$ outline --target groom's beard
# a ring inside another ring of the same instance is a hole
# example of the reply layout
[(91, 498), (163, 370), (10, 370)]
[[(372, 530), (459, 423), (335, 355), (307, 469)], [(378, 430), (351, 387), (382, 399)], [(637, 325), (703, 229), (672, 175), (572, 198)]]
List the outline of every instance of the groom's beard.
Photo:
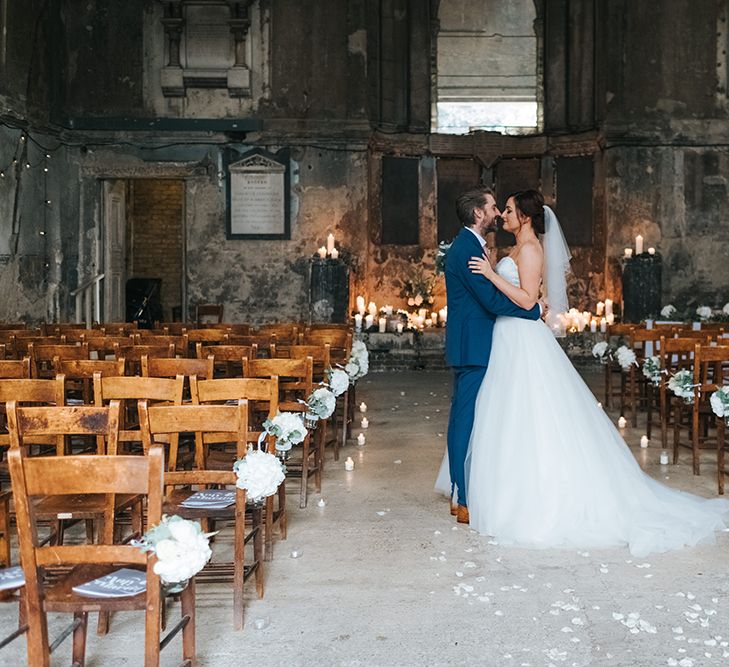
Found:
[(485, 228), (486, 233), (496, 232), (503, 227), (503, 218), (500, 216), (496, 216), (489, 225)]

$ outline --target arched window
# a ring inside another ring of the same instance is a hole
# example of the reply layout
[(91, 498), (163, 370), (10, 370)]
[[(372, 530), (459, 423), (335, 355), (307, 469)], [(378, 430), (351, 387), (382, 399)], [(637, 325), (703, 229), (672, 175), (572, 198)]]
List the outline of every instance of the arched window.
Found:
[(536, 17), (534, 0), (441, 0), (439, 7), (440, 29), (437, 38), (437, 109), (433, 130), (440, 133), (464, 134), (477, 129), (497, 131), (508, 134), (533, 133), (538, 127), (537, 78), (537, 40), (534, 24)]

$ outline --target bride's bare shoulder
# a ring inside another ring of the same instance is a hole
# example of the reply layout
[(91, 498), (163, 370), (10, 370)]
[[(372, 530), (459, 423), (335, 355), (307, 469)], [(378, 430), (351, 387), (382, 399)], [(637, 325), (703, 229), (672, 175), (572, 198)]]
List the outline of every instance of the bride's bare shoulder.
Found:
[(539, 241), (525, 243), (520, 250), (518, 256), (518, 263), (524, 266), (529, 265), (533, 266), (536, 265), (541, 266), (543, 262), (543, 250)]

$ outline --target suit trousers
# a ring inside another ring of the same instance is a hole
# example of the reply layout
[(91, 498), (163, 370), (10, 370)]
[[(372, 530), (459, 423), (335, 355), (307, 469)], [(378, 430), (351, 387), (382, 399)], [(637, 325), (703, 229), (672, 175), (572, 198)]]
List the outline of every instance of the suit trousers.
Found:
[(451, 484), (451, 489), (457, 488), (458, 500), (459, 505), (467, 506), (465, 471), (464, 467), (474, 421), (475, 405), (479, 390), (487, 369), (485, 366), (454, 367), (454, 382), (448, 428), (447, 443)]

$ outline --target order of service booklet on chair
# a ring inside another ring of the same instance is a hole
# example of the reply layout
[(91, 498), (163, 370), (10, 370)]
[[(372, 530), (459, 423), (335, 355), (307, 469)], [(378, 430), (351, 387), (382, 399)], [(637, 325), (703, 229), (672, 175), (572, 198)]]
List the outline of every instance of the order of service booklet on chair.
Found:
[(86, 583), (73, 587), (73, 591), (78, 594), (93, 597), (112, 598), (134, 596), (146, 590), (146, 572), (127, 568), (122, 568)]
[(235, 503), (236, 495), (236, 490), (214, 489), (210, 489), (196, 492), (181, 503), (181, 506), (192, 509), (221, 509), (229, 506)]
[(21, 566), (14, 566), (0, 569), (0, 591), (9, 590), (23, 586), (25, 583), (24, 574)]

